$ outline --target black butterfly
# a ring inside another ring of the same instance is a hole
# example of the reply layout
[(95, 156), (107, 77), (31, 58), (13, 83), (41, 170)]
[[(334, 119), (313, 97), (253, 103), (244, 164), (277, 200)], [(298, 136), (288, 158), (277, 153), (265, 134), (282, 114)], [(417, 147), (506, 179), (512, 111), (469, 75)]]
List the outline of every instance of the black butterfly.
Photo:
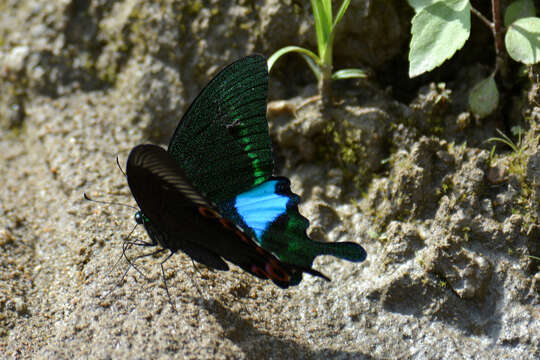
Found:
[(357, 262), (364, 260), (367, 254), (360, 245), (353, 243), (322, 243), (313, 241), (305, 234), (310, 222), (298, 212), (299, 197), (291, 192), (289, 179), (272, 175), (274, 167), (266, 114), (266, 104), (268, 81), (266, 61), (262, 56), (254, 55), (240, 59), (228, 66), (212, 79), (193, 102), (180, 122), (172, 138), (167, 151), (158, 146), (148, 144), (136, 146), (129, 154), (126, 171), (129, 187), (140, 209), (135, 216), (137, 222), (144, 226), (153, 244), (171, 250), (171, 255), (180, 249), (196, 261), (218, 270), (229, 270), (226, 260), (239, 266), (244, 270), (262, 279), (269, 279), (282, 288), (298, 284), (304, 272), (329, 280), (325, 275), (311, 268), (314, 257), (322, 254), (331, 255)]

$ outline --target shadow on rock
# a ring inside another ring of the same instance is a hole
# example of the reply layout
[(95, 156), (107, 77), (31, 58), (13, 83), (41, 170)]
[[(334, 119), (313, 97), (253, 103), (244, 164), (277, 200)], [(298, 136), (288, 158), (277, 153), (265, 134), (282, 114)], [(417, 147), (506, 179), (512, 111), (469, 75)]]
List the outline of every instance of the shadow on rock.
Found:
[(347, 359), (347, 358), (363, 360), (364, 359), (374, 359), (371, 355), (359, 352), (349, 351), (342, 351), (331, 349), (313, 349), (305, 345), (296, 343), (292, 340), (279, 338), (254, 327), (250, 320), (244, 318), (238, 313), (227, 308), (217, 301), (202, 300), (202, 305), (208, 312), (214, 316), (224, 329), (224, 336), (230, 340), (242, 349), (247, 358), (284, 358), (307, 359), (327, 359), (332, 358)]

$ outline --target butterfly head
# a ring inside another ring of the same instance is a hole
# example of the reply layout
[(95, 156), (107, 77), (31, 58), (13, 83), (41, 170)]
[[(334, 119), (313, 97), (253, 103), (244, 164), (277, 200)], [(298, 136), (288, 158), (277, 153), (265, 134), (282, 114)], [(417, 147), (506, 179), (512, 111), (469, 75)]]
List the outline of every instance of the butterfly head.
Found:
[(140, 210), (135, 213), (134, 218), (136, 223), (142, 225), (148, 224), (150, 220), (149, 220)]

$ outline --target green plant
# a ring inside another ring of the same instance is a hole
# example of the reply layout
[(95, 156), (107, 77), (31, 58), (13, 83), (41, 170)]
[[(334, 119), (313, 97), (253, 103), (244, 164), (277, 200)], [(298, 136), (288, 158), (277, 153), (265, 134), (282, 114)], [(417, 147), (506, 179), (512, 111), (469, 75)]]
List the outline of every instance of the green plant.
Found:
[(500, 9), (500, 0), (491, 0), (492, 20), (488, 20), (483, 14), (472, 6), (469, 0), (408, 0), (409, 5), (413, 7), (416, 13), (412, 21), (412, 36), (409, 55), (409, 76), (414, 77), (434, 69), (453, 56), (456, 51), (462, 48), (469, 37), (471, 28), (470, 18), (471, 12), (492, 30), (496, 57), (494, 68), (491, 74), (473, 87), (469, 94), (469, 105), (472, 112), (480, 118), (489, 115), (497, 108), (499, 100), (499, 93), (494, 78), (498, 71), (505, 75), (506, 52), (512, 59), (527, 65), (532, 65), (540, 62), (540, 18), (535, 16), (536, 11), (533, 0), (515, 0), (506, 9), (504, 15), (504, 27)]
[(519, 157), (525, 149), (522, 138), (523, 130), (521, 127), (512, 127), (512, 131), (514, 135), (518, 136), (518, 140), (516, 144), (505, 134), (498, 129), (495, 130), (502, 136), (500, 137), (491, 137), (485, 141), (492, 142), (498, 142), (503, 143), (510, 147), (515, 155)]
[(493, 145), (490, 151), (489, 158), (489, 166), (492, 167), (494, 165), (496, 156), (495, 158), (496, 145)]
[(362, 78), (366, 76), (365, 72), (360, 69), (343, 69), (333, 73), (333, 47), (336, 28), (342, 19), (350, 3), (350, 0), (344, 0), (341, 5), (335, 18), (333, 18), (332, 11), (332, 4), (331, 0), (311, 0), (311, 4), (315, 23), (318, 49), (318, 55), (307, 49), (297, 46), (288, 46), (280, 49), (270, 56), (268, 60), (268, 69), (271, 70), (277, 59), (289, 52), (297, 52), (303, 57), (317, 78), (319, 87), (319, 94), (324, 105), (330, 103), (330, 84), (332, 80), (355, 78)]
[[(523, 139), (524, 131), (520, 126), (513, 126), (511, 129), (513, 135), (518, 138), (516, 142), (512, 141), (509, 137), (497, 129), (497, 131), (502, 137), (492, 137), (486, 140), (488, 142), (498, 142), (507, 145), (513, 151), (507, 156), (505, 156), (504, 163), (509, 173), (516, 175), (522, 182), (521, 187), (523, 192), (527, 187), (525, 177), (527, 169), (527, 164), (528, 156), (526, 156), (525, 152), (529, 147), (531, 143), (531, 139), (525, 140)], [(527, 196), (525, 196), (524, 201), (517, 201), (523, 204), (527, 203)], [(490, 163), (491, 165), (495, 159), (490, 159)]]

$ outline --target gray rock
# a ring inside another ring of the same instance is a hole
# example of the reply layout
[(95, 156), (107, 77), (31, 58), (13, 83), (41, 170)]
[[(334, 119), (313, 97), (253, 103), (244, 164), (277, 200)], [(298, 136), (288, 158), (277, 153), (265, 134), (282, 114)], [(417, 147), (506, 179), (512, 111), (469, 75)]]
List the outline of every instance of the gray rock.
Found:
[[(228, 273), (193, 267), (189, 257), (177, 253), (165, 265), (169, 290), (178, 312), (172, 310), (162, 285), (159, 257), (144, 257), (135, 262), (142, 274), (129, 269), (122, 257), (122, 243), (133, 228), (133, 208), (84, 202), (83, 191), (95, 199), (135, 205), (124, 177), (114, 161), (117, 156), (122, 167), (131, 147), (144, 142), (165, 142), (187, 106), (213, 74), (228, 62), (253, 51), (264, 51), (266, 55), (284, 45), (300, 45), (316, 49), (309, 5), (292, 1), (130, 1), (52, 2), (48, 1), (4, 1), (0, 15), (1, 82), (0, 105), (0, 314), (0, 352), (4, 358), (269, 358), (343, 359), (400, 358), (482, 358), (538, 359), (539, 330), (539, 262), (530, 256), (539, 256), (537, 149), (537, 117), (532, 117), (521, 159), (498, 151), (508, 174), (495, 183), (489, 181), (491, 158), (481, 143), (494, 133), (493, 121), (478, 126), (464, 116), (464, 100), (469, 87), (459, 81), (480, 75), (476, 68), (465, 68), (456, 86), (427, 86), (409, 106), (400, 104), (383, 91), (346, 82), (336, 88), (337, 106), (322, 115), (314, 102), (296, 111), (269, 118), (277, 157), (277, 173), (291, 177), (293, 191), (302, 196), (301, 212), (313, 222), (308, 232), (319, 241), (359, 241), (368, 251), (368, 259), (360, 265), (321, 256), (313, 266), (332, 277), (330, 284), (307, 276), (300, 285), (286, 291), (252, 277), (234, 266)], [(364, 62), (378, 68), (401, 51), (411, 11), (404, 2), (354, 1), (336, 35), (336, 65), (358, 66)], [(299, 85), (314, 81), (310, 71), (292, 57), (277, 67), (270, 80), (272, 96), (299, 95), (294, 102), (302, 105), (317, 87)], [(139, 226), (129, 238), (142, 241), (148, 237)], [(143, 252), (131, 247), (126, 254), (132, 258)]]
[(461, 239), (454, 237), (448, 237), (442, 242), (430, 247), (422, 258), (424, 267), (427, 271), (432, 272), (443, 279), (459, 297), (468, 299), (473, 298), (477, 298), (482, 299), (489, 284), (492, 273), (493, 267), (487, 258), (473, 251), (461, 248), (462, 243)]

